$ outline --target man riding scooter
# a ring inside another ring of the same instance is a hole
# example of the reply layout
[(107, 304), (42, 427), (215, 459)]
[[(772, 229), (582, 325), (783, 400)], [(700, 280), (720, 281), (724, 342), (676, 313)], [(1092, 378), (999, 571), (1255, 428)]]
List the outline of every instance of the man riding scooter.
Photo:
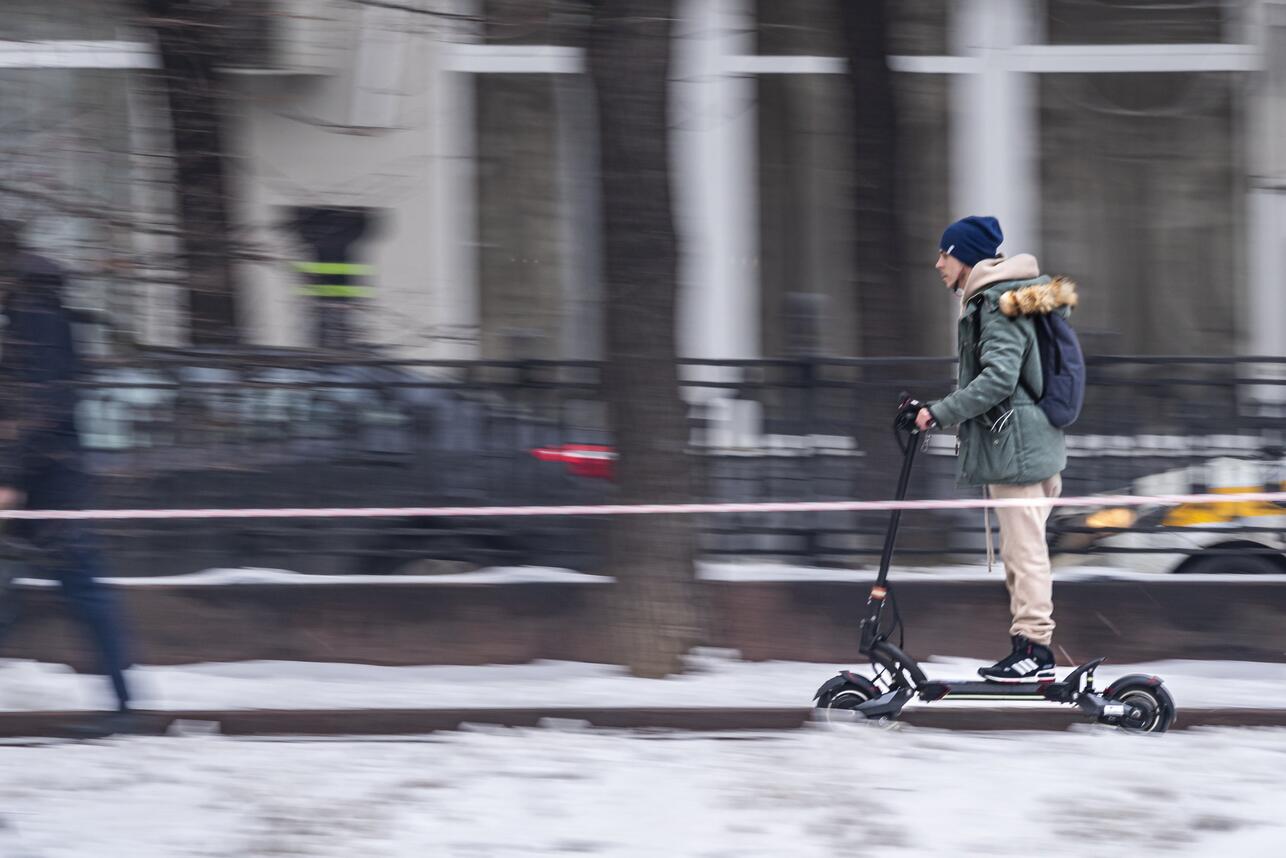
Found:
[[(1041, 275), (1036, 259), (1027, 253), (1008, 258), (998, 251), (1004, 235), (996, 218), (974, 216), (952, 223), (942, 235), (936, 268), (944, 284), (959, 297), (958, 345), (959, 349), (958, 390), (920, 410), (915, 423), (922, 432), (937, 426), (958, 427), (959, 450), (958, 471), (960, 485), (983, 486), (992, 498), (1054, 498), (1059, 495), (1066, 456), (1063, 431), (1054, 426), (1036, 403), (1042, 392), (1042, 372), (1033, 316), (1050, 313), (1067, 313), (1077, 300), (1072, 282)], [(1052, 574), (1045, 534), (1049, 505), (998, 508), (995, 512), (1000, 522), (1000, 551), (1010, 598), (1012, 652), (993, 665), (978, 671), (989, 682), (1020, 683), (1054, 679)]]

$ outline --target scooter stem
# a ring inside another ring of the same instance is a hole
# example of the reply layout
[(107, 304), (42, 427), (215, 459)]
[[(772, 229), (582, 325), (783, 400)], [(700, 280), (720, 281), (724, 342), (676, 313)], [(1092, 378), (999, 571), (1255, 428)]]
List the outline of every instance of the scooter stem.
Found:
[[(883, 587), (886, 583), (900, 522), (902, 509), (896, 509), (892, 511), (882, 552), (876, 586)], [(908, 443), (906, 447), (895, 494), (895, 501), (903, 501), (906, 496), (913, 463), (919, 444), (919, 429), (912, 429), (909, 433)]]

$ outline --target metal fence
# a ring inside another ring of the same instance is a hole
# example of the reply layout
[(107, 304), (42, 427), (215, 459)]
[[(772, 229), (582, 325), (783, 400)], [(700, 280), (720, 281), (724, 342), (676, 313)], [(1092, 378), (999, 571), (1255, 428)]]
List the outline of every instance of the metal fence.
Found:
[[(79, 423), (103, 507), (233, 507), (595, 503), (612, 499), (612, 481), (533, 453), (579, 445), (611, 449), (598, 365), (584, 362), (406, 362), (278, 353), (230, 358), (178, 351), (143, 361), (98, 363), (82, 386)], [(953, 359), (819, 359), (684, 362), (681, 373), (690, 410), (695, 500), (724, 501), (877, 499), (891, 496), (897, 456), (888, 424), (902, 390), (927, 399), (945, 395), (953, 386)], [(1078, 494), (1127, 490), (1141, 477), (1176, 472), (1201, 489), (1201, 469), (1231, 457), (1280, 465), (1286, 416), (1286, 359), (1092, 357), (1086, 410), (1069, 438), (1071, 456), (1064, 492)], [(537, 564), (592, 569), (599, 564), (603, 520), (577, 519), (282, 522), (119, 522), (101, 527), (119, 574), (161, 574), (224, 566), (256, 565), (322, 573), (437, 571), (479, 564)], [(703, 552), (711, 556), (765, 556), (803, 563), (845, 565), (869, 561), (877, 552), (886, 516), (854, 513), (705, 515), (700, 522)], [(923, 513), (905, 517), (901, 554), (927, 562), (982, 552), (981, 514)], [(914, 497), (955, 497), (953, 443), (945, 435), (933, 441), (912, 483)]]

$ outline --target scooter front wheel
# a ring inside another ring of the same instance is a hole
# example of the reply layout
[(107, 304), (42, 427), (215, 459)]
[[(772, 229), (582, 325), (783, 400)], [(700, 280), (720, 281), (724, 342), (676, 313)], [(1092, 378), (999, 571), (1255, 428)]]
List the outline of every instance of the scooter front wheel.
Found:
[(860, 705), (878, 696), (878, 688), (864, 677), (853, 675), (839, 683), (839, 676), (823, 689), (816, 699), (815, 707), (821, 721), (852, 721), (852, 713)]

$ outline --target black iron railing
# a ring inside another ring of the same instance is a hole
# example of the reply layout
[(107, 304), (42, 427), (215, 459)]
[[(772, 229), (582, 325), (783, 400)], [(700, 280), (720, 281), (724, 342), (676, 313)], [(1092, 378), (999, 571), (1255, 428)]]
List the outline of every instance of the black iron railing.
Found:
[[(175, 353), (142, 361), (97, 363), (81, 387), (79, 423), (102, 506), (114, 507), (401, 506), (591, 503), (612, 499), (612, 481), (533, 450), (562, 451), (570, 444), (611, 451), (598, 365), (586, 362), (397, 362), (318, 355), (219, 356)], [(689, 404), (696, 501), (878, 499), (891, 493), (895, 459), (889, 421), (900, 391), (935, 399), (953, 387), (954, 361), (943, 358), (687, 361), (681, 369)], [(1091, 358), (1086, 410), (1068, 439), (1072, 457), (1065, 479), (1065, 494), (1129, 491), (1141, 479), (1164, 473), (1190, 490), (1207, 488), (1229, 458), (1280, 464), (1286, 420), (1286, 358), (1098, 357)], [(343, 521), (324, 526), (275, 522), (121, 522), (101, 527), (120, 574), (154, 574), (230, 565), (267, 565), (304, 571), (384, 573), (491, 563), (530, 563), (595, 568), (603, 521), (591, 519)], [(769, 556), (809, 563), (863, 563), (877, 551), (886, 516), (854, 513), (705, 515), (700, 521), (704, 551), (714, 556)], [(927, 561), (982, 552), (982, 514), (925, 513), (907, 517), (900, 555)], [(956, 497), (952, 443), (945, 436), (934, 441), (913, 479), (912, 497)], [(1270, 540), (1280, 537), (1280, 521), (1221, 522), (1222, 532)], [(1161, 543), (1131, 547), (1097, 542), (1077, 549), (1103, 553), (1165, 550)], [(1271, 483), (1274, 465), (1260, 467)]]

